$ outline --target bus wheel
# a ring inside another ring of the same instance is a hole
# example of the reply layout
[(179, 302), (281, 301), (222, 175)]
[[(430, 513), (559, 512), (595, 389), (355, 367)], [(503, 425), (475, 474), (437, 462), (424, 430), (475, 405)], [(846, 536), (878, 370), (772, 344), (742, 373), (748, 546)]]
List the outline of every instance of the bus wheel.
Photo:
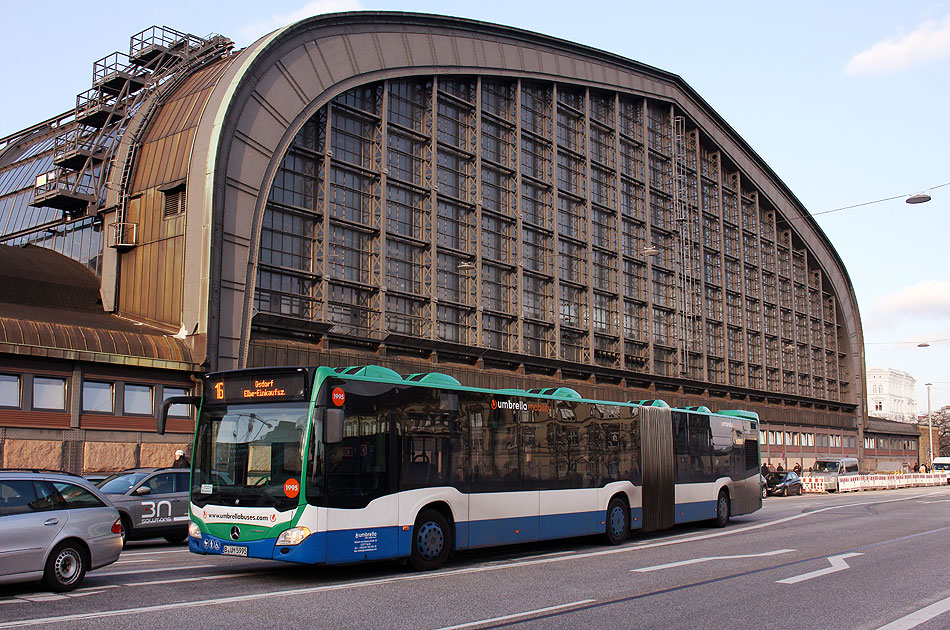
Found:
[(730, 505), (728, 495), (725, 490), (721, 490), (718, 496), (716, 514), (714, 521), (714, 525), (717, 527), (724, 527), (728, 524), (730, 517)]
[(617, 545), (623, 542), (627, 538), (629, 530), (629, 509), (623, 499), (619, 497), (614, 497), (608, 505), (606, 513), (606, 527), (603, 539), (606, 544), (613, 545)]
[(444, 516), (436, 510), (424, 509), (418, 516), (412, 531), (412, 542), (409, 563), (415, 570), (426, 571), (440, 568), (447, 560), (452, 547), (452, 533), (448, 523)]

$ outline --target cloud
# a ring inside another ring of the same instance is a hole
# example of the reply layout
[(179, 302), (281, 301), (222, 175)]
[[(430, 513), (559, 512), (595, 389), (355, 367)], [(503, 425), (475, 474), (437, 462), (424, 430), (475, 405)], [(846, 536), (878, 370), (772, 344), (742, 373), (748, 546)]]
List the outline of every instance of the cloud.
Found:
[(884, 327), (911, 326), (919, 330), (923, 327), (931, 328), (924, 322), (937, 321), (942, 328), (950, 319), (950, 282), (932, 281), (902, 288), (874, 301), (869, 310), (867, 322), (869, 328)]
[(239, 31), (239, 45), (248, 45), (267, 33), (309, 17), (319, 14), (362, 10), (364, 6), (357, 0), (314, 0), (294, 11), (289, 13), (272, 15), (262, 21), (244, 26)]
[(929, 20), (922, 23), (911, 33), (889, 37), (854, 55), (844, 67), (844, 73), (852, 77), (864, 75), (883, 75), (892, 74), (919, 65), (950, 58), (950, 16), (946, 16), (940, 23), (936, 20)]

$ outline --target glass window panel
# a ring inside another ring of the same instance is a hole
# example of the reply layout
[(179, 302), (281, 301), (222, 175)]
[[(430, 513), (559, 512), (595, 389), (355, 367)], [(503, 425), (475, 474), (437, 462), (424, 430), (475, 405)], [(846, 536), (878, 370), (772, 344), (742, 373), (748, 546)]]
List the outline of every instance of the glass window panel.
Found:
[(17, 375), (0, 374), (0, 407), (20, 407), (20, 381)]
[(153, 415), (152, 394), (152, 390), (151, 386), (143, 385), (125, 385), (124, 413), (129, 414)]
[[(191, 408), (189, 405), (179, 404), (175, 404), (170, 407), (168, 413), (168, 417), (189, 417)], [(181, 388), (164, 387), (163, 392), (163, 402), (169, 398), (189, 395), (188, 390)]]
[(84, 381), (82, 395), (82, 411), (89, 411), (107, 413), (113, 413), (113, 384), (104, 382)]
[(33, 382), (33, 407), (36, 409), (41, 409), (65, 411), (66, 407), (66, 380), (57, 378), (34, 377)]

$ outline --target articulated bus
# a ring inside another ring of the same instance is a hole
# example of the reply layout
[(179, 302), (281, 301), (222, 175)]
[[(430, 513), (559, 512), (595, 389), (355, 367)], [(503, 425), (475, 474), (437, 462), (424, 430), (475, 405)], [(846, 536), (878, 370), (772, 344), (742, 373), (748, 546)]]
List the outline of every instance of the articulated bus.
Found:
[(237, 370), (206, 375), (202, 398), (169, 398), (157, 422), (162, 433), (169, 405), (185, 402), (200, 405), (193, 446), (189, 546), (194, 553), (254, 557), (302, 563), (342, 564), (367, 560), (406, 559), (417, 571), (440, 568), (454, 550), (599, 534), (607, 544), (621, 544), (632, 530), (652, 531), (695, 520), (725, 526), (731, 517), (760, 509), (758, 416), (746, 411), (711, 411), (705, 407), (671, 408), (661, 400), (623, 403), (584, 399), (570, 388), (489, 390), (462, 386), (454, 377), (438, 373), (403, 375), (377, 365), (346, 368), (310, 367)]

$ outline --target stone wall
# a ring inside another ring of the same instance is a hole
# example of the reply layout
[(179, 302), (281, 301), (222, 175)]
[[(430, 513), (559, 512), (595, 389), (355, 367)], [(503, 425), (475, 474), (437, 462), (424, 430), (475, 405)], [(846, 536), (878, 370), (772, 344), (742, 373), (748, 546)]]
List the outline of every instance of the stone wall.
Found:
[(183, 449), (190, 460), (190, 436), (179, 434), (155, 436), (124, 432), (64, 431), (47, 430), (31, 435), (29, 430), (22, 429), (1, 428), (0, 433), (0, 466), (7, 468), (30, 468), (60, 470), (76, 474), (114, 472), (130, 468), (172, 466), (176, 450)]

